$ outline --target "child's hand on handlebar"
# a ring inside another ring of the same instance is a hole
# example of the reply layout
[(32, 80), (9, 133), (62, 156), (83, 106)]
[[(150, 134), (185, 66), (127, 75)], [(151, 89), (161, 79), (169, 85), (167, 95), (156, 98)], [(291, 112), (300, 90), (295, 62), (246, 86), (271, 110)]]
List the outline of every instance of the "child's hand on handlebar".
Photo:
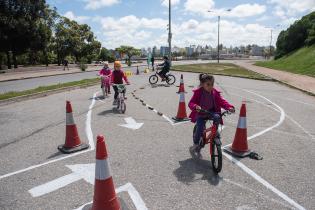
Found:
[(235, 113), (235, 108), (233, 107), (228, 110), (228, 111), (232, 113)]
[(199, 105), (198, 106), (197, 104), (195, 108), (197, 112), (200, 112), (201, 108)]

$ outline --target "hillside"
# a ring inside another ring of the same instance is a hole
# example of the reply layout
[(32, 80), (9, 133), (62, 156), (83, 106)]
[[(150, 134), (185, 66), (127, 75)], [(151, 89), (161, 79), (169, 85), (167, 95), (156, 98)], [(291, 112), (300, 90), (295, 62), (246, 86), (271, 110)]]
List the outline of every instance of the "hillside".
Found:
[(313, 45), (309, 47), (303, 47), (296, 51), (291, 53), (276, 60), (261, 62), (257, 62), (256, 65), (270, 68), (285, 71), (291, 72), (293, 73), (306, 75), (310, 76), (315, 77), (315, 45)]

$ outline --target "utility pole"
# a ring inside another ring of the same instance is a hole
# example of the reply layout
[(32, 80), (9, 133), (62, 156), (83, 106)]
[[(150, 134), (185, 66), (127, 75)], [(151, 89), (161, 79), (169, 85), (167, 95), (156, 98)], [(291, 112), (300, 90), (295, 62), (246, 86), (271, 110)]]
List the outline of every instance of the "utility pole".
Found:
[(220, 61), (219, 62), (220, 58), (220, 48), (219, 50), (220, 44), (219, 36), (220, 30), (220, 16), (218, 16), (218, 40), (217, 55), (218, 56), (217, 59), (218, 64)]
[(269, 48), (270, 52), (269, 50), (270, 57), (271, 59), (272, 51), (271, 53), (272, 43), (272, 37), (273, 29), (271, 29), (271, 33), (270, 42), (270, 50)]

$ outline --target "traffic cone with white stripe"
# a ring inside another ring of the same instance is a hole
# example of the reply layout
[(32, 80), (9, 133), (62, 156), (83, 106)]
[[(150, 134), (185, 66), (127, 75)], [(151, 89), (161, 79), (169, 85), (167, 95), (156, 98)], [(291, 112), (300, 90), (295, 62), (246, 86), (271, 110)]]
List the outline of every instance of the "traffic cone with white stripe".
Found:
[(59, 145), (57, 149), (64, 153), (71, 153), (83, 150), (88, 148), (89, 146), (88, 144), (82, 143), (78, 134), (77, 128), (73, 118), (72, 107), (70, 101), (66, 101), (66, 131), (65, 144), (63, 145)]
[(188, 93), (186, 92), (185, 91), (183, 78), (183, 74), (181, 74), (180, 82), (179, 91), (176, 93), (182, 93), (180, 92)]
[(116, 195), (115, 189), (111, 173), (105, 141), (103, 136), (99, 135), (98, 137), (97, 135), (96, 154), (95, 177), (94, 196), (92, 208), (91, 210), (121, 210), (120, 205), (118, 199)]
[(246, 106), (245, 102), (243, 102), (241, 108), (239, 117), (238, 124), (235, 135), (233, 143), (231, 147), (228, 147), (223, 150), (235, 156), (243, 158), (242, 157), (250, 156), (248, 155), (252, 152), (248, 149), (247, 135), (247, 131), (246, 114)]
[[(179, 91), (180, 97), (178, 109), (177, 116), (172, 118), (176, 122), (188, 121), (190, 120), (187, 116), (185, 100), (185, 93), (184, 88), (180, 89)], [(182, 87), (184, 87), (183, 85)]]

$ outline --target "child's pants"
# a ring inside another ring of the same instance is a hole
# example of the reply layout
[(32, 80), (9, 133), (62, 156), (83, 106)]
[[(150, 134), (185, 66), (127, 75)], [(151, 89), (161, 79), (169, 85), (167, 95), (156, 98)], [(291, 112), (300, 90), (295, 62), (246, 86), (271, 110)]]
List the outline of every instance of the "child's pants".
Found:
[[(117, 86), (113, 86), (114, 91), (115, 91), (114, 97), (115, 101), (117, 99), (119, 94), (118, 89), (118, 87)], [(126, 88), (123, 92), (124, 96), (126, 91), (126, 90)]]
[[(208, 115), (204, 117), (202, 116), (197, 117), (196, 124), (196, 129), (195, 134), (193, 140), (194, 144), (198, 145), (203, 133), (207, 119), (209, 119), (213, 120), (213, 123), (218, 126), (221, 120), (221, 118), (219, 114), (213, 112), (210, 114), (206, 114)], [(209, 116), (211, 117), (208, 117)]]

